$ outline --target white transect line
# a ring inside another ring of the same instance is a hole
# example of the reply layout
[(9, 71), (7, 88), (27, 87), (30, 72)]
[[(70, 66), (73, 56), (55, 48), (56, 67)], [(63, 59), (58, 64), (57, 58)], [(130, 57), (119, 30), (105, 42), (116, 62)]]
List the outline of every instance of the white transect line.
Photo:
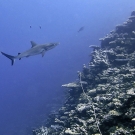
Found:
[(87, 97), (87, 99), (92, 105), (94, 113), (95, 121), (96, 119), (96, 124), (100, 134), (102, 135), (101, 131), (99, 127), (98, 122), (96, 115), (94, 106), (91, 100), (91, 103), (90, 101), (87, 94), (84, 92), (84, 90), (83, 86), (81, 82), (82, 82), (81, 77), (81, 72), (79, 72), (80, 77), (80, 81), (81, 87), (85, 96)]

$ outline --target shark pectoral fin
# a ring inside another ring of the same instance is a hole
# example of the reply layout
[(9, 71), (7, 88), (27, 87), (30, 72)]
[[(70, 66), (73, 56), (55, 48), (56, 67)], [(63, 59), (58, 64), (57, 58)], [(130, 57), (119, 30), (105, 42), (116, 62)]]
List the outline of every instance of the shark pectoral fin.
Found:
[[(21, 53), (18, 53), (19, 56)], [(21, 58), (18, 59), (21, 60)]]
[(42, 53), (42, 58), (44, 56), (45, 52), (45, 50), (43, 50)]

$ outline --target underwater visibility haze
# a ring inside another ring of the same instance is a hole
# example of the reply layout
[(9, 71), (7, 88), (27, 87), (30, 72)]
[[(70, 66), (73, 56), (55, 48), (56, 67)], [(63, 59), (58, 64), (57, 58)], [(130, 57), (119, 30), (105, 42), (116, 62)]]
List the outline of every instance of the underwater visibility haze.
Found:
[(99, 39), (105, 35), (115, 27), (116, 25), (121, 23), (127, 19), (132, 11), (135, 10), (135, 0), (101, 0), (103, 1), (97, 0), (56, 0), (58, 1), (50, 0), (27, 0), (29, 1), (21, 0), (0, 0), (0, 21), (1, 19), (0, 28), (0, 51), (12, 56), (17, 56), (26, 50), (31, 49), (31, 45), (30, 41), (33, 41), (39, 45), (49, 43), (61, 43), (54, 48), (44, 53), (44, 49), (42, 54), (18, 60), (22, 57), (18, 57), (13, 66), (11, 66), (11, 61), (0, 53), (0, 128), (0, 135), (31, 135), (33, 129), (37, 128), (45, 124), (47, 116), (52, 112), (57, 111), (64, 101), (65, 95), (65, 90), (61, 86), (66, 83), (71, 82), (76, 79), (77, 71), (81, 69), (83, 64), (88, 64), (90, 59), (89, 55), (91, 51), (88, 45), (100, 45)]

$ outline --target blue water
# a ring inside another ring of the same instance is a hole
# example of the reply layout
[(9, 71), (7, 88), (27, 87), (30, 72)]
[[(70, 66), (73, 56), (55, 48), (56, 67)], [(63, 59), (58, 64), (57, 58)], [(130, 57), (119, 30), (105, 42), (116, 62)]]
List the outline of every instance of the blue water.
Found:
[[(32, 129), (43, 125), (48, 114), (58, 108), (64, 99), (64, 95), (65, 89), (61, 88), (61, 85), (76, 80), (77, 76), (76, 72), (82, 69), (83, 63), (88, 64), (90, 58), (89, 55), (91, 51), (88, 46), (93, 44), (100, 45), (99, 38), (103, 37), (112, 30), (114, 29), (117, 24), (120, 24), (127, 20), (130, 15), (131, 11), (135, 10), (135, 0), (69, 0), (0, 0), (0, 50), (11, 55), (15, 55), (28, 49), (31, 47), (30, 41), (32, 40), (39, 44), (42, 44), (52, 42), (60, 42), (60, 45), (47, 52), (42, 59), (41, 55), (21, 59), (23, 60), (16, 60), (15, 64), (12, 67), (10, 60), (0, 54), (0, 135), (31, 135), (31, 131)], [(84, 26), (84, 30), (78, 33), (79, 28)], [(41, 26), (41, 29), (38, 27)]]

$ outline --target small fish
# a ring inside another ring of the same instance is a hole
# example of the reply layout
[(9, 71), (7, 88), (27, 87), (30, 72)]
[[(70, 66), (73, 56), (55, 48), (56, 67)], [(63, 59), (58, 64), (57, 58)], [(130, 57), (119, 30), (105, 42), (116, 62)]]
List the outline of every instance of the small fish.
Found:
[(82, 27), (77, 31), (79, 32), (83, 30), (84, 30), (84, 26)]

